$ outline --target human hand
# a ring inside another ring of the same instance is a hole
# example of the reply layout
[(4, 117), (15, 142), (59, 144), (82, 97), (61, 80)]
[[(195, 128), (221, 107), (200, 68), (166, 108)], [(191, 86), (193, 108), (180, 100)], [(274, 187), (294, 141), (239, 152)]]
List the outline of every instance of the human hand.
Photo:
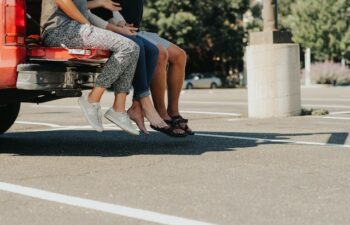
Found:
[(124, 27), (120, 27), (120, 32), (123, 34), (131, 36), (135, 36), (136, 34), (137, 28), (126, 26), (122, 26)]
[(119, 3), (117, 3), (111, 0), (99, 0), (101, 5), (101, 7), (102, 7), (111, 11), (118, 11), (122, 10), (122, 8)]
[(139, 30), (139, 28), (134, 26), (133, 24), (126, 23), (125, 25), (128, 29), (133, 31), (134, 32), (138, 32)]

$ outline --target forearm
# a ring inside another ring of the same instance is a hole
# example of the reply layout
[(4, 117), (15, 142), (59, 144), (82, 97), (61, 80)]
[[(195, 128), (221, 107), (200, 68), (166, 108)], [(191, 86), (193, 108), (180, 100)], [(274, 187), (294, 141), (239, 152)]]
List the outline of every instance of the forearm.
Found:
[(89, 11), (88, 14), (89, 12), (89, 20), (91, 23), (93, 25), (103, 29), (107, 29), (106, 28), (108, 24), (108, 22), (97, 16)]
[(109, 21), (115, 25), (124, 26), (126, 25), (126, 22), (124, 18), (120, 13), (121, 12), (116, 11), (114, 12), (113, 13), (113, 18)]
[(87, 18), (86, 19), (82, 13), (81, 13), (73, 2), (72, 0), (56, 0), (56, 3), (59, 8), (69, 17), (73, 20), (74, 20), (82, 24), (90, 24)]
[(105, 29), (109, 30), (116, 33), (122, 34), (123, 32), (123, 31), (120, 27), (113, 25), (115, 24), (108, 23)]

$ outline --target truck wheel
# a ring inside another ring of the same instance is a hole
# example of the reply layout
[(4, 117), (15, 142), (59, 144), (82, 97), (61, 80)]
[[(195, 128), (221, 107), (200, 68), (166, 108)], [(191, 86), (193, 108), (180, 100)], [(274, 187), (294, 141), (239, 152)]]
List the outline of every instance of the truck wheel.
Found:
[(13, 103), (7, 104), (9, 103), (4, 104), (0, 103), (0, 134), (1, 134), (7, 131), (13, 124), (17, 118), (20, 108), (20, 103)]

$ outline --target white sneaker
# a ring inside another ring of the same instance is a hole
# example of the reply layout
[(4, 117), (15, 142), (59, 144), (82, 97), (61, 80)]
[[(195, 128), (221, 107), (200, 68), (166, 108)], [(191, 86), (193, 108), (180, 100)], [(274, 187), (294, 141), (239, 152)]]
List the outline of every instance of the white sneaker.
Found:
[(78, 102), (83, 112), (85, 117), (90, 124), (96, 131), (101, 132), (103, 131), (102, 118), (101, 108), (99, 103), (89, 103), (88, 100), (87, 96), (84, 95), (79, 98)]
[(114, 123), (128, 133), (134, 135), (139, 135), (139, 132), (133, 124), (129, 117), (129, 115), (125, 112), (117, 112), (112, 108), (111, 108), (104, 114), (105, 118)]

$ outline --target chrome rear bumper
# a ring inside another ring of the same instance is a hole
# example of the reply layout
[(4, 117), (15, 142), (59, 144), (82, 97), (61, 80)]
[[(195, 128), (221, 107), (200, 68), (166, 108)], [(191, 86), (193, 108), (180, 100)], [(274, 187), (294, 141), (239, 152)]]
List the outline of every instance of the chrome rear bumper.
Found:
[(95, 71), (91, 72), (87, 71), (80, 71), (79, 69), (72, 67), (63, 67), (65, 66), (59, 68), (53, 67), (37, 65), (32, 65), (25, 64), (23, 65), (19, 65), (17, 69), (18, 73), (17, 84), (17, 89), (26, 90), (40, 90), (51, 91), (63, 89), (77, 89), (92, 88), (94, 85), (99, 73)]

